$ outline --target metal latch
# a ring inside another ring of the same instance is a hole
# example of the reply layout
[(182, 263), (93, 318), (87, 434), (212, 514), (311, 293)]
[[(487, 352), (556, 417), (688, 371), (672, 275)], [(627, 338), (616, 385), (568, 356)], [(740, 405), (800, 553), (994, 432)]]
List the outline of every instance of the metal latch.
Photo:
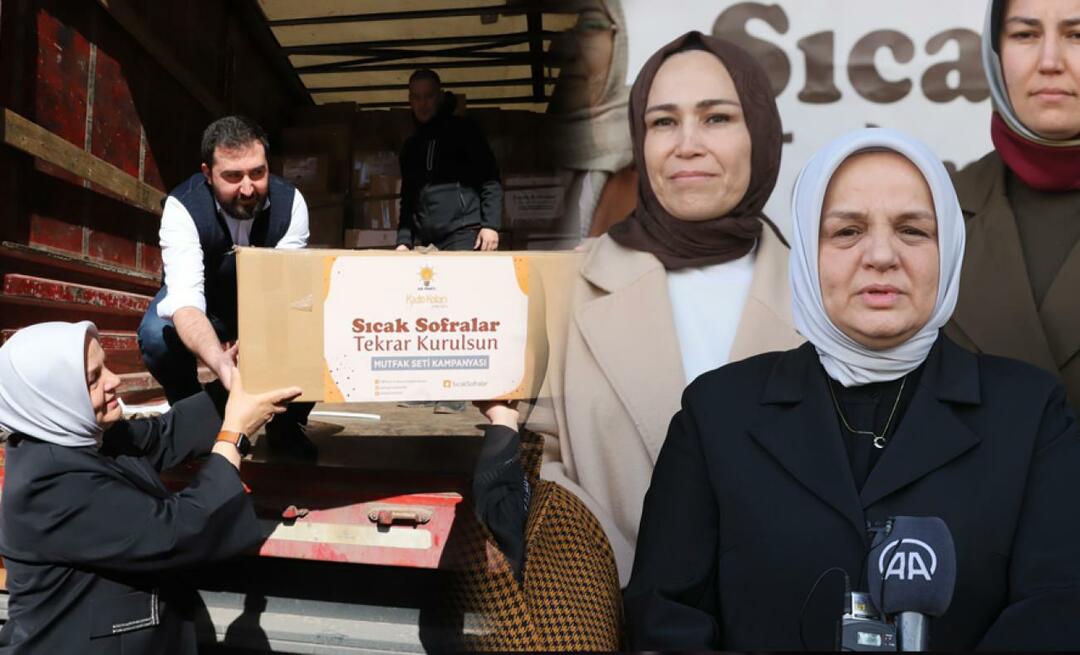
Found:
[(371, 508), (368, 513), (369, 520), (377, 524), (379, 528), (386, 529), (395, 524), (410, 524), (414, 526), (425, 524), (431, 520), (433, 512), (431, 510), (408, 507), (393, 507), (383, 506)]

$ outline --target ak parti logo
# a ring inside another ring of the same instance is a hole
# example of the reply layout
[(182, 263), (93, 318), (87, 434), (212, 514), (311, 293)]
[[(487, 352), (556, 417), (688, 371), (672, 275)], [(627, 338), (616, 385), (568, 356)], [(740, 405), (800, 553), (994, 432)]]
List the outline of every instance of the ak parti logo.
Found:
[(435, 271), (433, 267), (429, 265), (421, 267), (418, 274), (422, 284), (421, 290), (434, 290), (433, 281), (435, 277)]

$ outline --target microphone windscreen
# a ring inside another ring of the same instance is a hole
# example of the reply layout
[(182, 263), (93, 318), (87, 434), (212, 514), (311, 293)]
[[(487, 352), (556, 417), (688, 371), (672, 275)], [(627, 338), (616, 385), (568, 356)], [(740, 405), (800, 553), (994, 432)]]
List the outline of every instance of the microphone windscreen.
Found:
[(871, 549), (867, 562), (867, 575), (871, 599), (881, 615), (893, 615), (903, 612), (915, 612), (939, 618), (948, 608), (954, 592), (956, 576), (956, 564), (955, 547), (950, 530), (942, 519), (935, 517), (900, 517), (892, 518), (892, 530)]

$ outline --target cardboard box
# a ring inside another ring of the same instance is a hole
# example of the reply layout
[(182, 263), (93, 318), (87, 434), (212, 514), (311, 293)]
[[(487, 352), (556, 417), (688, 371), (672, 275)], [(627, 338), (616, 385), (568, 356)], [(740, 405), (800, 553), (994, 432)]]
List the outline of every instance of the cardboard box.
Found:
[(566, 210), (565, 206), (567, 190), (571, 178), (567, 175), (548, 175), (546, 176), (507, 176), (504, 181), (504, 225), (516, 229), (549, 229), (557, 225), (565, 215)]
[(325, 184), (319, 188), (301, 189), (313, 192), (344, 192), (348, 189), (352, 146), (352, 124), (341, 124), (309, 125), (287, 128), (282, 131), (282, 148), (283, 156), (319, 156), (327, 159), (326, 167), (327, 173)]
[(360, 192), (371, 195), (390, 195), (400, 193), (400, 168), (397, 153), (388, 150), (368, 151), (357, 149), (353, 154), (353, 169), (352, 182), (354, 191)]
[(566, 191), (565, 187), (536, 187), (538, 188), (508, 190), (504, 192), (504, 214), (507, 226), (518, 227), (528, 226), (547, 227), (555, 224), (565, 215), (565, 203)]
[(344, 246), (348, 248), (364, 249), (381, 248), (393, 248), (396, 244), (397, 230), (361, 229), (351, 229), (345, 231)]
[(399, 253), (379, 251), (283, 250), (241, 247), (237, 256), (239, 300), (239, 341), (244, 344), (240, 362), (246, 389), (256, 392), (297, 384), (304, 391), (301, 400), (339, 402), (426, 400), (465, 400), (533, 398), (539, 395), (547, 359), (547, 331), (566, 329), (550, 322), (569, 313), (560, 310), (580, 267), (581, 253)]
[(308, 245), (314, 247), (321, 247), (342, 248), (344, 243), (346, 202), (344, 194), (313, 194), (304, 196), (308, 206), (310, 235)]
[(353, 219), (351, 225), (358, 229), (377, 230), (396, 230), (399, 224), (400, 210), (400, 199), (395, 196), (390, 196), (383, 199), (369, 199), (363, 198), (353, 203)]
[(282, 157), (282, 178), (306, 194), (324, 193), (329, 190), (330, 165), (328, 156), (316, 154), (307, 154), (303, 155), (291, 155)]

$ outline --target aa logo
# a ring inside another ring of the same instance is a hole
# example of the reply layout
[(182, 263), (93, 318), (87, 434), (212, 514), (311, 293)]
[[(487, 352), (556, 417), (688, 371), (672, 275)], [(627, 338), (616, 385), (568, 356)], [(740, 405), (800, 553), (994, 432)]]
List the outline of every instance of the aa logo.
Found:
[(933, 548), (921, 540), (909, 538), (895, 540), (886, 545), (879, 557), (879, 572), (883, 574), (884, 581), (893, 578), (909, 581), (920, 578), (930, 582), (937, 568), (937, 556)]

